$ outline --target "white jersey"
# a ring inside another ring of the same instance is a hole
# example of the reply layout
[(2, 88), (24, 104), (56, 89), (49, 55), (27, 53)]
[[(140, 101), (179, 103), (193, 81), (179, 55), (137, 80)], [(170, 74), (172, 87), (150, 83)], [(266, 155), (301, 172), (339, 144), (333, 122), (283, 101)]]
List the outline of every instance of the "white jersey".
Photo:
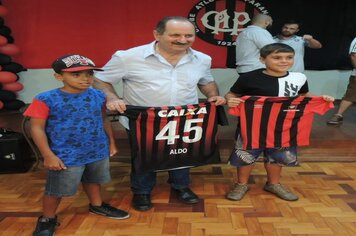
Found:
[(261, 68), (265, 68), (264, 64), (260, 62), (259, 57), (260, 59), (260, 49), (264, 46), (268, 44), (274, 43), (272, 35), (265, 29), (261, 27), (253, 25), (251, 25), (241, 32), (237, 38), (236, 43), (236, 63), (237, 69), (236, 67), (238, 73), (244, 73), (255, 70)]
[[(355, 37), (352, 42), (350, 46), (349, 52), (350, 56), (352, 53), (356, 53), (356, 37)], [(356, 76), (356, 68), (353, 68), (352, 74), (350, 75), (355, 76)]]
[(294, 62), (293, 66), (289, 69), (289, 71), (294, 72), (299, 72), (303, 73), (305, 69), (304, 63), (304, 59), (305, 47), (309, 45), (307, 43), (302, 37), (295, 35), (287, 39), (283, 39), (280, 35), (274, 37), (274, 40), (279, 43), (283, 43), (288, 45), (292, 47), (295, 51)]

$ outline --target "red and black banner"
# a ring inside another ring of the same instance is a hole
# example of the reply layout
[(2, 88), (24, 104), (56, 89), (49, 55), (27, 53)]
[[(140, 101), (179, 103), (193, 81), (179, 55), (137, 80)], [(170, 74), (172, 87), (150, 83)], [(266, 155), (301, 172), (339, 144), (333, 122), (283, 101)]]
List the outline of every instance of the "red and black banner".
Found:
[(284, 21), (292, 18), (302, 22), (300, 34), (311, 34), (323, 44), (323, 49), (307, 49), (305, 59), (306, 69), (324, 70), (337, 69), (351, 69), (348, 53), (349, 46), (356, 33), (356, 0), (350, 0), (252, 0), (171, 0), (107, 0), (103, 1), (87, 0), (2, 0), (3, 5), (8, 9), (8, 14), (4, 16), (6, 24), (12, 29), (15, 40), (15, 44), (21, 48), (21, 53), (15, 59), (27, 68), (49, 68), (52, 61), (59, 56), (70, 53), (76, 53), (83, 54), (91, 58), (100, 66), (104, 65), (116, 50), (123, 50), (151, 42), (154, 38), (152, 32), (158, 20), (169, 15), (187, 16), (197, 28), (197, 38), (193, 48), (209, 55), (213, 58), (213, 68), (235, 68), (235, 59), (234, 42), (239, 33), (250, 24), (253, 16), (258, 13), (266, 13), (271, 15), (274, 21), (273, 26), (270, 30), (273, 36), (278, 33)]

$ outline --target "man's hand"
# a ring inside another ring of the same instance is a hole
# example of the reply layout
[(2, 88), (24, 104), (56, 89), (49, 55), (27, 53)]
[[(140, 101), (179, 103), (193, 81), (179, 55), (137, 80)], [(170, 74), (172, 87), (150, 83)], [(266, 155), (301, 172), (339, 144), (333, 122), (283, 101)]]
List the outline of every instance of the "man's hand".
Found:
[(109, 145), (110, 151), (110, 157), (114, 156), (114, 155), (118, 154), (118, 149), (115, 143), (110, 143), (110, 147)]
[(314, 38), (313, 37), (312, 35), (305, 34), (304, 36), (303, 34), (303, 39), (308, 41)]
[(303, 34), (303, 39), (308, 42), (308, 47), (316, 49), (322, 48), (322, 45), (318, 40), (314, 39), (312, 35), (305, 34), (304, 36)]
[(327, 95), (322, 95), (323, 99), (327, 102), (334, 102), (335, 98), (334, 100), (334, 97)]
[(228, 99), (227, 102), (228, 107), (230, 107), (230, 108), (238, 106), (241, 102), (243, 102), (245, 101), (240, 98), (236, 97), (232, 97)]
[(56, 156), (49, 156), (44, 158), (44, 167), (50, 170), (62, 170), (67, 169), (67, 168), (61, 160)]
[(126, 105), (122, 99), (116, 98), (115, 99), (111, 99), (107, 101), (106, 106), (108, 110), (113, 111), (118, 111), (120, 113), (124, 113), (124, 112), (126, 109)]
[(215, 102), (215, 105), (225, 105), (226, 103), (226, 101), (224, 97), (218, 96), (213, 96), (207, 99), (208, 102)]

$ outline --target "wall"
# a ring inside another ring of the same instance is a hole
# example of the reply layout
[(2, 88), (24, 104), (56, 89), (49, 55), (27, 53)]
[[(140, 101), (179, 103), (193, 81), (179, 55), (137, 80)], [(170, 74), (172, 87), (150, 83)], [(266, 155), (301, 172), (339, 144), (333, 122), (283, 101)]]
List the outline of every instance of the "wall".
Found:
[[(329, 71), (306, 71), (305, 73), (308, 78), (309, 86), (311, 92), (316, 95), (327, 94), (339, 99), (343, 96), (347, 85), (349, 76), (351, 72), (347, 70), (343, 71), (337, 70), (333, 70)], [(33, 97), (40, 92), (49, 90), (61, 86), (62, 84), (54, 79), (52, 69), (33, 69), (19, 73), (20, 77), (20, 82), (24, 85), (24, 89), (18, 93), (19, 95), (19, 99), (26, 103), (30, 103)], [(220, 93), (223, 95), (227, 92), (236, 79), (237, 75), (236, 71), (233, 69), (212, 69), (213, 75), (220, 89)], [(120, 85), (116, 85), (117, 90), (121, 95)], [(199, 97), (205, 97), (201, 93)]]

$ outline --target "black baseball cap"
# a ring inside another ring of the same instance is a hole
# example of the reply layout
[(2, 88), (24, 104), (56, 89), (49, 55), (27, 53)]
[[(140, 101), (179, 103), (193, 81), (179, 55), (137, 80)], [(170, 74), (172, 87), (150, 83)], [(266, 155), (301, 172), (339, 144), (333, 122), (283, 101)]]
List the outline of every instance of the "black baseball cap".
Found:
[(76, 54), (70, 54), (58, 58), (52, 63), (52, 67), (53, 69), (56, 73), (65, 72), (73, 72), (87, 70), (92, 70), (103, 71), (102, 69), (98, 68), (92, 60), (84, 56)]

